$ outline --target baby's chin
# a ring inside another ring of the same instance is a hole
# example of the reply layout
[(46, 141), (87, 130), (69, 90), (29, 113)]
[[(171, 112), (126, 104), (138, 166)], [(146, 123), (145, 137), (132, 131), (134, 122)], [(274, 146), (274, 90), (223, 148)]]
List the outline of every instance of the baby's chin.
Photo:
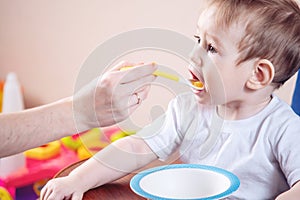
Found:
[(199, 95), (201, 94), (196, 94), (194, 95), (196, 100), (199, 104), (208, 105), (212, 105), (212, 102), (210, 96), (206, 93), (207, 94), (203, 94)]

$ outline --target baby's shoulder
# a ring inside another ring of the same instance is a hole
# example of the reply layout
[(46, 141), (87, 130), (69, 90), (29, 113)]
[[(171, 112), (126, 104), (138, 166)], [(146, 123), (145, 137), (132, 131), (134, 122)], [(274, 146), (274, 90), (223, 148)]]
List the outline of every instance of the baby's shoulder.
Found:
[(300, 136), (300, 118), (293, 110), (290, 105), (285, 102), (277, 97), (274, 97), (277, 99), (274, 99), (273, 104), (270, 108), (266, 114), (265, 119), (261, 121), (267, 128), (266, 129), (270, 137), (277, 140), (284, 137), (291, 137), (291, 135), (298, 137)]
[(294, 125), (295, 122), (299, 122), (296, 125), (300, 127), (300, 116), (297, 115), (293, 110), (290, 105), (285, 102), (279, 98), (275, 96), (274, 95), (272, 104), (273, 103), (271, 107), (270, 105), (269, 116), (274, 120), (272, 121), (277, 121), (277, 124), (289, 124)]

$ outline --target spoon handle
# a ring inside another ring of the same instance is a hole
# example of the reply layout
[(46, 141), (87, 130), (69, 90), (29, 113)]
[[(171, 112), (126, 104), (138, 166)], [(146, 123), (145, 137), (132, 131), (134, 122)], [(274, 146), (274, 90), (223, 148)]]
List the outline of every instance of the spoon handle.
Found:
[[(153, 75), (158, 76), (171, 80), (181, 83), (182, 83), (197, 90), (201, 90), (205, 89), (202, 87), (204, 86), (198, 87), (192, 84), (189, 80), (181, 78), (179, 76), (165, 72), (160, 70), (157, 70), (153, 72)], [(125, 70), (133, 67), (131, 66), (127, 66), (129, 67), (124, 67), (119, 70)]]

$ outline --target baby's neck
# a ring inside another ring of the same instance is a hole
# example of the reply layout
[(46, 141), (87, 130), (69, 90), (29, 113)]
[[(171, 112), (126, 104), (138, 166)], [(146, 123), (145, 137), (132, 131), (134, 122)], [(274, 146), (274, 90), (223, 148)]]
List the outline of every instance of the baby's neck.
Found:
[(258, 113), (266, 107), (270, 102), (272, 98), (272, 96), (271, 95), (266, 97), (259, 100), (250, 101), (244, 102), (233, 102), (223, 105), (218, 105), (217, 108), (217, 112), (220, 117), (226, 120), (239, 120), (248, 118)]

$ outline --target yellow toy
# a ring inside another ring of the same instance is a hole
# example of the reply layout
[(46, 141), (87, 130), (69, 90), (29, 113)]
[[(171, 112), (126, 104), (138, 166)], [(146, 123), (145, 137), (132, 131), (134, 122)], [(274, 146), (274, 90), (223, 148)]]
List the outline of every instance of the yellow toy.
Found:
[(82, 146), (78, 148), (77, 151), (77, 155), (80, 160), (88, 159), (88, 158), (92, 157), (93, 154), (87, 149), (86, 148), (85, 146)]
[(85, 133), (81, 135), (80, 136), (80, 140), (82, 145), (77, 149), (77, 154), (80, 160), (81, 159), (85, 159), (90, 157), (108, 145), (109, 145), (110, 142), (105, 139), (103, 134), (99, 128), (94, 128)]
[(108, 145), (112, 142), (113, 142), (119, 139), (135, 133), (136, 132), (130, 131), (120, 131), (122, 130), (115, 131), (106, 138), (106, 135), (99, 128), (95, 128), (79, 135), (66, 137), (62, 139), (61, 140), (61, 141), (66, 147), (75, 151), (77, 151), (77, 155), (80, 160), (86, 159), (89, 158)]
[(32, 149), (29, 150), (24, 152), (25, 156), (28, 158), (40, 160), (46, 160), (54, 157), (60, 153), (60, 149), (61, 145), (59, 141), (54, 141), (36, 148)]
[(133, 131), (120, 131), (122, 130), (118, 131), (112, 134), (110, 137), (111, 142), (113, 142), (117, 140), (130, 135), (135, 134), (135, 132)]
[(0, 200), (13, 200), (13, 199), (9, 192), (4, 188), (0, 186)]
[(76, 138), (76, 134), (75, 136), (70, 136), (62, 138), (61, 141), (63, 144), (63, 145), (72, 150), (77, 150), (81, 145), (82, 147), (82, 143), (79, 136), (77, 137)]

